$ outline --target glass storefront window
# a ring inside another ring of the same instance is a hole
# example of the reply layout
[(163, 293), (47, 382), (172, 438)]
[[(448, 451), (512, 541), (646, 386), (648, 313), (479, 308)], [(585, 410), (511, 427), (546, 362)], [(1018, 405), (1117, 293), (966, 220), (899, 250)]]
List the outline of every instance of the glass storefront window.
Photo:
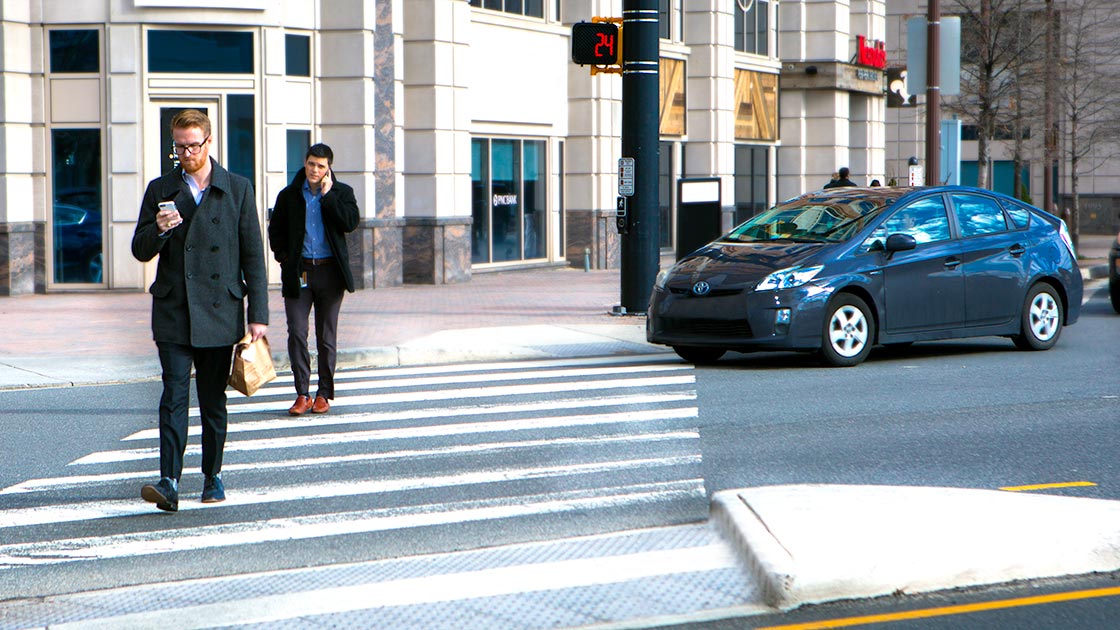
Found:
[(496, 139), (477, 138), (472, 140), (472, 263), (504, 262), (545, 258), (547, 254), (547, 189), (548, 175), (546, 155), (547, 142), (538, 140)]
[(310, 77), (310, 37), (305, 35), (285, 34), (285, 53), (286, 75), (295, 76)]
[(528, 16), (542, 18), (543, 16), (544, 0), (470, 0), (471, 6)]
[(672, 218), (673, 184), (673, 142), (659, 142), (659, 177), (658, 181), (659, 197), (659, 218), (660, 222), (659, 237), (659, 246), (663, 248), (672, 248)]
[(226, 166), (229, 171), (243, 176), (255, 183), (255, 127), (254, 96), (250, 94), (228, 95), (226, 104), (227, 116), (227, 141)]
[(737, 0), (734, 10), (735, 50), (759, 55), (768, 56), (769, 52), (769, 0), (754, 0), (750, 2), (743, 0)]
[(49, 32), (50, 58), (50, 73), (98, 73), (100, 69), (100, 56), (99, 31), (91, 29), (81, 29), (79, 30), (53, 30)]
[(254, 70), (254, 53), (253, 34), (249, 32), (227, 31), (203, 31), (149, 30), (147, 38), (148, 44), (148, 71), (155, 73), (219, 74), (252, 74)]
[(51, 131), (52, 146), (53, 204), (51, 217), (53, 282), (58, 283), (101, 283), (103, 279), (103, 238), (101, 176), (101, 133), (99, 129), (55, 129)]

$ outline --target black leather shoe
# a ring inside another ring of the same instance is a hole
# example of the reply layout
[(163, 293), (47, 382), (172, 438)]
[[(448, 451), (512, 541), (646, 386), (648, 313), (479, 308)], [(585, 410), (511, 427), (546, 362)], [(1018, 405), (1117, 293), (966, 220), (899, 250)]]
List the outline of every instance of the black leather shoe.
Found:
[(215, 503), (225, 501), (224, 487), (220, 478), (207, 476), (205, 481), (201, 499), (203, 503)]
[(141, 490), (141, 496), (145, 501), (156, 504), (156, 507), (162, 510), (175, 513), (178, 509), (178, 494), (176, 489), (172, 485), (170, 480), (166, 478), (162, 478), (157, 484), (153, 485), (152, 484), (144, 485)]

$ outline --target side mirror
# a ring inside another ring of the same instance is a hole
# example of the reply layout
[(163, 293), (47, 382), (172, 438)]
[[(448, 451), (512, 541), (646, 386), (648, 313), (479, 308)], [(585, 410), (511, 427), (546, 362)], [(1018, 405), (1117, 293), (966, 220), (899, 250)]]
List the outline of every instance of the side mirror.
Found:
[(885, 248), (887, 252), (896, 252), (916, 249), (917, 242), (915, 238), (908, 234), (896, 233), (888, 235)]

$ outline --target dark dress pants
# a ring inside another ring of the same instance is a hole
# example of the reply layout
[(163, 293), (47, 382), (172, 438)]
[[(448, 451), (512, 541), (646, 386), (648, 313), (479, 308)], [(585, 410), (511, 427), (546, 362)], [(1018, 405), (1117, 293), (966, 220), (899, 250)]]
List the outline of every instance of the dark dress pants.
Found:
[(310, 311), (314, 306), (318, 375), (317, 395), (329, 399), (334, 399), (334, 378), (337, 350), (337, 326), (340, 309), (346, 289), (342, 275), (333, 260), (326, 264), (312, 265), (304, 263), (303, 268), (307, 275), (307, 287), (301, 289), (299, 298), (284, 298), (288, 332), (288, 349), (295, 387), (297, 395), (308, 395), (310, 387), (310, 360), (308, 341)]
[(201, 471), (208, 476), (215, 476), (221, 471), (228, 419), (226, 389), (232, 361), (232, 346), (202, 348), (167, 342), (157, 342), (162, 370), (163, 392), (159, 406), (160, 452), (161, 476), (178, 480), (181, 476), (188, 437), (189, 389), (192, 363), (195, 369), (196, 390), (200, 412), (202, 431), (201, 441), (202, 459)]

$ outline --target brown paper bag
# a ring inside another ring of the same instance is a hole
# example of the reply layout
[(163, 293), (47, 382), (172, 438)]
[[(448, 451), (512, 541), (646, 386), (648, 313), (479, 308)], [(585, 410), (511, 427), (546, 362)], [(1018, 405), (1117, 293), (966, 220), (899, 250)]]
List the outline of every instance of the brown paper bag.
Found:
[(253, 343), (251, 334), (246, 334), (235, 347), (231, 374), (228, 382), (231, 387), (249, 397), (264, 385), (276, 378), (276, 374), (272, 358), (269, 344), (265, 335)]

